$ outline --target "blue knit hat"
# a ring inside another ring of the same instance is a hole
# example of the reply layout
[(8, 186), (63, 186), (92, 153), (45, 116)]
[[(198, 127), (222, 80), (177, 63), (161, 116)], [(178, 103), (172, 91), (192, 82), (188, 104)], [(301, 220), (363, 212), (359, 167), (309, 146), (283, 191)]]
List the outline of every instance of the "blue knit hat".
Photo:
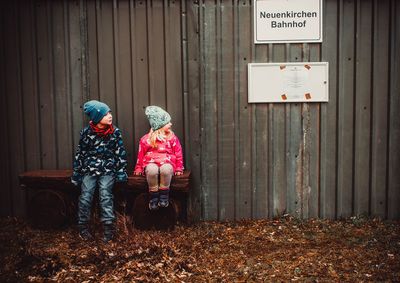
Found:
[(88, 115), (90, 119), (94, 124), (98, 124), (102, 119), (110, 110), (109, 106), (104, 103), (101, 102), (96, 100), (93, 100), (86, 102), (83, 107), (84, 113)]
[(149, 121), (150, 125), (153, 130), (157, 130), (163, 127), (171, 121), (171, 116), (166, 111), (161, 108), (157, 106), (149, 106), (145, 108), (145, 113)]

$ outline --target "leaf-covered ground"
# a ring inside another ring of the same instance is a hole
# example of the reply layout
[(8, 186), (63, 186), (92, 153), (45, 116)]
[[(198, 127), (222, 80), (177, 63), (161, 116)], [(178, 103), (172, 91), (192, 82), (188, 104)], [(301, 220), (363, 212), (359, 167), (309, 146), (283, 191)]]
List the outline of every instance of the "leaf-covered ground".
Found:
[(12, 218), (0, 219), (0, 282), (150, 282), (158, 280), (162, 282), (252, 282), (277, 281), (400, 281), (400, 223), (360, 218), (352, 218), (340, 221), (318, 220), (303, 221), (288, 216), (277, 219), (228, 223), (205, 222), (190, 226), (179, 225), (172, 231), (141, 231), (127, 228), (123, 217), (119, 217), (118, 225), (119, 237), (110, 244), (103, 244), (100, 239), (101, 235), (101, 226), (94, 227), (97, 240), (90, 242), (82, 242), (77, 236), (77, 231), (73, 228), (67, 228), (61, 231), (46, 231), (33, 229), (21, 221)]

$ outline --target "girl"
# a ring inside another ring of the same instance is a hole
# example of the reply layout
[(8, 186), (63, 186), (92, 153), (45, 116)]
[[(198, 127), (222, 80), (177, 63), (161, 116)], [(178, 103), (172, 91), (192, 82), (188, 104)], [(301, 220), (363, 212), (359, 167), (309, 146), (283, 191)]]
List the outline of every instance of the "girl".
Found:
[(177, 175), (181, 175), (184, 169), (183, 164), (183, 157), (181, 145), (179, 139), (171, 130), (171, 118), (169, 114), (161, 108), (157, 106), (149, 106), (145, 109), (145, 113), (149, 121), (151, 128), (148, 134), (144, 135), (140, 140), (137, 161), (134, 171), (134, 175), (140, 175), (145, 174), (147, 181), (150, 195), (149, 210), (155, 210), (161, 207), (167, 207), (169, 204), (169, 196), (170, 184), (173, 174)]

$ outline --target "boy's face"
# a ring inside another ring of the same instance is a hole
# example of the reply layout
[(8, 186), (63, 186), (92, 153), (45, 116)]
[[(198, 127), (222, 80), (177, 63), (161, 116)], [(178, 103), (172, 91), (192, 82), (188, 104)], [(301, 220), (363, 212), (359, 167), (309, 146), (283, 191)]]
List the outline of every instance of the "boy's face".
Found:
[(111, 112), (108, 112), (102, 119), (99, 123), (100, 124), (105, 126), (106, 125), (112, 125), (112, 116)]

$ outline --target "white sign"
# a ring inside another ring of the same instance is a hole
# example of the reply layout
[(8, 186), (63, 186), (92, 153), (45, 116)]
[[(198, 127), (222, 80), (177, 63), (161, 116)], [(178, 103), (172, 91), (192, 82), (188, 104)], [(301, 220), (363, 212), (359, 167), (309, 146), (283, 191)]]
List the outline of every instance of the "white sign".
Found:
[(254, 0), (254, 39), (256, 44), (267, 43), (283, 43), (306, 42), (322, 42), (322, 0)]
[(328, 102), (328, 62), (303, 62), (301, 63), (252, 63), (248, 64), (248, 103), (254, 103), (277, 102)]

